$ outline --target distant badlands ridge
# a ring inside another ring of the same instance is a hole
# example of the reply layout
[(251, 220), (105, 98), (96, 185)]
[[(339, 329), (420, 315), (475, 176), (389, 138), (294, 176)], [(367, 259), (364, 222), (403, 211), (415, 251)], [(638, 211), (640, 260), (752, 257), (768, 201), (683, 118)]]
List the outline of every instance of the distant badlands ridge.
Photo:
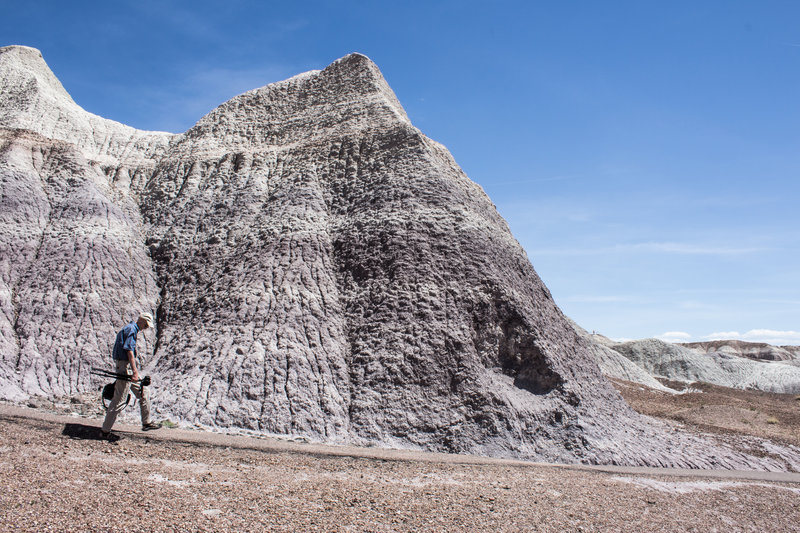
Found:
[(678, 343), (679, 345), (700, 350), (707, 353), (719, 352), (757, 360), (776, 361), (788, 361), (800, 359), (800, 346), (775, 346), (765, 343), (760, 343), (737, 340), (716, 340), (712, 341), (685, 343)]
[[(35, 48), (0, 47), (0, 398), (21, 402), (32, 396), (66, 396), (97, 390), (100, 381), (89, 373), (90, 367), (107, 365), (115, 333), (141, 309), (156, 311), (157, 327), (139, 337), (144, 372), (153, 376), (158, 415), (189, 424), (301, 437), (320, 442), (396, 447), (566, 462), (742, 469), (785, 470), (789, 463), (689, 434), (633, 411), (600, 372), (645, 381), (679, 367), (714, 360), (686, 378), (728, 379), (747, 385), (753, 373), (743, 363), (766, 364), (716, 352), (712, 355), (656, 341), (606, 346), (570, 325), (486, 193), (466, 176), (447, 150), (414, 127), (376, 65), (362, 54), (347, 55), (327, 67), (244, 93), (217, 107), (182, 134), (141, 131), (87, 112), (75, 103)], [(774, 361), (789, 389), (791, 364)]]
[(764, 343), (754, 343), (737, 340), (720, 340), (703, 342), (674, 344), (656, 339), (646, 339), (624, 342), (616, 342), (601, 335), (589, 333), (576, 326), (579, 331), (593, 341), (595, 355), (604, 374), (610, 377), (638, 383), (664, 391), (671, 391), (655, 378), (686, 382), (704, 382), (732, 388), (788, 394), (800, 394), (800, 346), (774, 346)]

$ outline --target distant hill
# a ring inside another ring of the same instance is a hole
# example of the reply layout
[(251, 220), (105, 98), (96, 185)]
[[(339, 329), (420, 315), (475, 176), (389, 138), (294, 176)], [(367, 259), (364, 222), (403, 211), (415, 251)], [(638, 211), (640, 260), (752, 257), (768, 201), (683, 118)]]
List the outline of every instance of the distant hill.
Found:
[(762, 343), (751, 343), (734, 340), (711, 341), (702, 343), (689, 343), (673, 344), (656, 339), (646, 339), (617, 343), (603, 336), (589, 334), (580, 328), (580, 333), (594, 344), (593, 352), (601, 369), (606, 376), (636, 383), (660, 390), (668, 390), (656, 378), (687, 382), (703, 382), (732, 388), (789, 394), (800, 393), (800, 347), (784, 346), (778, 347)]
[(718, 352), (759, 360), (780, 361), (795, 360), (800, 358), (800, 346), (774, 346), (769, 344), (749, 342), (738, 340), (713, 340), (715, 341), (684, 343), (678, 345), (700, 350), (707, 353)]

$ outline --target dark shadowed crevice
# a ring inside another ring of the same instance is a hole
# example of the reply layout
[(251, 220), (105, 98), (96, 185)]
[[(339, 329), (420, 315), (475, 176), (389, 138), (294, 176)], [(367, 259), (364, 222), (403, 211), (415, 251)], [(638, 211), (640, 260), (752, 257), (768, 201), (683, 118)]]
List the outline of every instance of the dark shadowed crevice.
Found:
[(165, 309), (164, 303), (166, 296), (166, 289), (164, 284), (160, 284), (159, 291), (159, 299), (156, 314), (156, 333), (153, 351), (153, 364), (159, 359), (158, 353), (162, 343), (164, 328), (166, 324)]
[(478, 303), (473, 310), (473, 341), (479, 357), (488, 368), (493, 368), (514, 379), (515, 386), (537, 395), (545, 395), (561, 387), (563, 383), (562, 377), (552, 369), (550, 363), (538, 344), (535, 331), (524, 321), (522, 317), (502, 295), (495, 293), (490, 298)]
[(505, 317), (500, 324), (502, 335), (499, 340), (498, 355), (503, 372), (514, 378), (514, 385), (537, 395), (544, 395), (559, 387), (563, 381), (560, 376), (551, 369), (548, 361), (536, 343), (535, 338), (532, 334), (527, 332), (522, 322), (515, 318)]

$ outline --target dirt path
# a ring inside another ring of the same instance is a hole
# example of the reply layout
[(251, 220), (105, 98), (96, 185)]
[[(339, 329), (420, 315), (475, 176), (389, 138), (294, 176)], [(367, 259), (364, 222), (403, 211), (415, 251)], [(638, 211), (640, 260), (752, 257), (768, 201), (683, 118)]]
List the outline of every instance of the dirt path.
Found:
[(94, 439), (99, 421), (0, 405), (0, 515), (0, 531), (577, 531), (800, 531), (800, 474), (710, 472), (551, 465), (473, 457), (391, 450), (340, 447), (170, 429), (144, 434), (135, 427), (119, 426), (127, 438), (115, 445)]

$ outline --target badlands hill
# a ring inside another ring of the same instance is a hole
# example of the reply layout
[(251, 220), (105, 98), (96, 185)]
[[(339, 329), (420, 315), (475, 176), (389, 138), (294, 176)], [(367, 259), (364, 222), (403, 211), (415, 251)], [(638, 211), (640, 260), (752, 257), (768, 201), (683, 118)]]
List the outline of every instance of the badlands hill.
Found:
[(800, 367), (792, 365), (791, 361), (759, 361), (722, 351), (714, 351), (706, 352), (664, 342), (657, 339), (646, 339), (617, 344), (611, 348), (654, 376), (686, 382), (698, 381), (731, 388), (790, 394), (800, 393)]
[(662, 384), (658, 378), (687, 383), (702, 382), (729, 388), (787, 394), (800, 394), (800, 360), (795, 354), (797, 347), (788, 346), (778, 347), (762, 343), (750, 343), (734, 340), (726, 340), (691, 343), (674, 344), (656, 339), (646, 339), (624, 342), (616, 342), (601, 335), (591, 334), (573, 322), (573, 327), (591, 344), (594, 355), (604, 375), (611, 378), (636, 383), (665, 392), (675, 392)]
[(758, 343), (735, 340), (718, 340), (714, 341), (691, 343), (681, 343), (679, 345), (709, 353), (723, 353), (756, 360), (777, 361), (794, 361), (800, 359), (800, 346), (775, 346), (765, 343)]
[(164, 417), (208, 426), (245, 428), (262, 433), (298, 435), (318, 441), (389, 446), (575, 462), (781, 469), (780, 464), (711, 445), (634, 413), (603, 377), (588, 342), (568, 323), (484, 191), (466, 177), (445, 148), (415, 129), (375, 64), (355, 53), (324, 68), (245, 93), (219, 106), (182, 135), (140, 131), (86, 112), (73, 101), (35, 49), (11, 45), (0, 52), (0, 396), (19, 402), (32, 395), (71, 395), (97, 388), (88, 368), (107, 364), (115, 332), (139, 310), (155, 311), (158, 327), (140, 339), (146, 373), (153, 375), (157, 408)]

